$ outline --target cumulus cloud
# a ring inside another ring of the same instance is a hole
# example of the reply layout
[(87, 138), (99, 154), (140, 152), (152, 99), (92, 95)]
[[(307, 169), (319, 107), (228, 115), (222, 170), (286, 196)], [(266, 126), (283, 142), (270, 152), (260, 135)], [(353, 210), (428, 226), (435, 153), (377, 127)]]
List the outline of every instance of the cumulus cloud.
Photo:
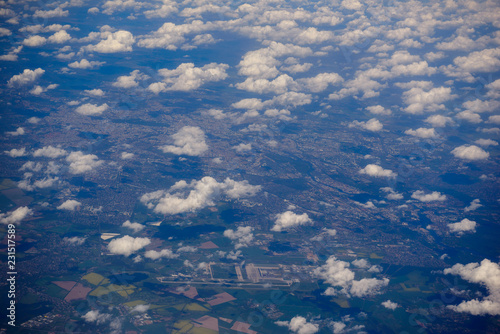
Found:
[(261, 186), (252, 186), (246, 181), (237, 181), (227, 178), (222, 182), (217, 182), (213, 177), (205, 177), (198, 181), (194, 180), (189, 183), (185, 181), (180, 181), (176, 183), (167, 191), (162, 190), (146, 194), (141, 197), (141, 202), (158, 213), (167, 214), (176, 214), (186, 212), (192, 212), (211, 205), (215, 205), (215, 201), (225, 197), (231, 199), (235, 199), (254, 196), (260, 190)]
[(25, 206), (21, 207), (20, 207), (9, 213), (0, 213), (0, 223), (5, 224), (15, 224), (19, 223), (28, 216), (32, 214), (33, 212), (32, 210)]
[(185, 126), (176, 133), (171, 136), (174, 141), (174, 145), (166, 145), (159, 148), (165, 153), (171, 153), (179, 155), (200, 156), (208, 150), (208, 146), (205, 140), (205, 133), (199, 127), (189, 126)]
[(16, 131), (5, 132), (5, 134), (13, 136), (17, 136), (24, 135), (25, 133), (25, 132), (24, 128), (20, 127), (19, 126), (16, 130)]
[(129, 52), (133, 51), (132, 46), (135, 42), (134, 36), (128, 31), (122, 30), (114, 32), (105, 32), (105, 38), (95, 45), (90, 45), (86, 46), (86, 50), (102, 53), (108, 53)]
[(73, 200), (67, 200), (57, 207), (57, 209), (62, 210), (74, 211), (76, 209), (81, 206), (81, 203), (79, 201)]
[(390, 200), (399, 200), (404, 198), (405, 197), (401, 194), (395, 191), (390, 187), (385, 187), (381, 188), (381, 191), (387, 193), (386, 198)]
[(466, 160), (483, 160), (488, 158), (490, 154), (479, 147), (474, 145), (463, 145), (458, 147), (457, 147), (450, 152), (457, 158), (458, 158)]
[(100, 115), (110, 107), (105, 103), (99, 106), (96, 104), (87, 103), (85, 104), (80, 106), (76, 108), (76, 112), (82, 115), (89, 116)]
[(251, 143), (246, 144), (242, 143), (239, 143), (241, 144), (231, 147), (239, 153), (250, 151), (251, 151), (252, 147)]
[(276, 215), (275, 225), (271, 229), (271, 231), (279, 232), (290, 229), (294, 227), (304, 225), (308, 225), (313, 223), (312, 221), (306, 213), (299, 215), (291, 211), (287, 211)]
[(40, 95), (40, 94), (48, 91), (49, 90), (57, 88), (60, 85), (56, 84), (52, 84), (45, 87), (43, 87), (39, 85), (34, 86), (33, 89), (30, 90), (30, 93), (34, 95)]
[(289, 321), (276, 321), (275, 324), (283, 327), (287, 327), (290, 332), (298, 334), (313, 334), (319, 332), (319, 325), (308, 322), (304, 317), (300, 316), (296, 316)]
[(390, 301), (392, 300), (389, 300), (382, 302), (381, 305), (388, 309), (393, 310), (395, 310), (399, 305), (397, 303)]
[(381, 166), (374, 164), (369, 164), (364, 168), (360, 170), (359, 171), (360, 174), (364, 174), (375, 177), (382, 177), (393, 178), (397, 177), (397, 173), (395, 173), (391, 170), (387, 169), (383, 169)]
[(63, 43), (71, 39), (71, 37), (65, 30), (61, 30), (48, 37), (48, 42), (59, 44)]
[(11, 157), (20, 157), (25, 155), (26, 150), (23, 146), (23, 148), (17, 149), (12, 149), (8, 151), (4, 151), (4, 153)]
[(138, 232), (144, 229), (145, 226), (141, 224), (137, 223), (133, 223), (129, 221), (131, 220), (126, 220), (122, 225), (122, 227), (128, 228), (134, 231), (134, 233)]
[(474, 315), (500, 315), (500, 266), (496, 263), (492, 262), (485, 258), (481, 263), (457, 264), (444, 270), (444, 274), (458, 275), (463, 279), (469, 282), (481, 284), (483, 286), (488, 290), (489, 294), (481, 300), (479, 299), (464, 301), (457, 305), (450, 305), (449, 308), (457, 312), (473, 314)]
[(68, 67), (75, 69), (92, 69), (97, 68), (103, 65), (106, 62), (94, 61), (89, 61), (86, 59), (81, 59), (80, 61), (76, 61), (68, 64)]
[(249, 246), (253, 240), (254, 236), (252, 232), (253, 232), (253, 227), (249, 226), (244, 227), (240, 226), (241, 227), (238, 227), (236, 231), (232, 229), (228, 229), (224, 231), (223, 235), (228, 238), (232, 240), (233, 244), (235, 245), (235, 249), (237, 249)]
[(372, 106), (369, 106), (366, 108), (370, 113), (378, 115), (390, 115), (392, 114), (391, 110), (387, 109), (380, 105), (376, 105)]
[(58, 158), (67, 155), (67, 151), (63, 149), (49, 145), (42, 148), (34, 151), (33, 154), (34, 157), (39, 157)]
[(132, 153), (126, 152), (122, 152), (121, 155), (121, 159), (125, 160), (133, 158), (135, 155)]
[[(344, 261), (339, 260), (334, 256), (330, 256), (324, 265), (313, 270), (313, 275), (323, 280), (332, 286), (325, 291), (325, 295), (336, 295), (340, 293), (350, 296), (361, 297), (379, 294), (382, 288), (388, 285), (389, 281), (387, 278), (381, 280), (374, 278), (364, 278), (358, 281), (354, 280), (355, 276), (353, 271), (349, 269), (349, 263)], [(338, 290), (333, 287), (340, 287), (342, 290)]]
[(80, 151), (70, 153), (66, 158), (66, 161), (70, 163), (69, 169), (72, 174), (81, 174), (90, 171), (99, 166), (104, 162), (99, 160), (97, 156), (92, 154), (85, 154)]
[(479, 145), (484, 147), (493, 146), (497, 146), (499, 145), (498, 142), (490, 139), (479, 139), (474, 142)]
[(150, 250), (145, 252), (144, 257), (145, 257), (152, 260), (156, 260), (162, 258), (172, 259), (180, 257), (179, 256), (179, 254), (176, 254), (169, 249), (164, 249), (160, 251)]
[(411, 198), (416, 199), (422, 202), (443, 201), (447, 199), (446, 195), (443, 195), (439, 192), (435, 191), (431, 193), (427, 194), (425, 194), (425, 192), (421, 190), (416, 190), (418, 191), (413, 192), (411, 196)]
[(157, 72), (164, 78), (163, 81), (151, 84), (148, 88), (152, 92), (157, 93), (167, 91), (189, 91), (194, 90), (209, 82), (217, 82), (226, 79), (228, 75), (225, 71), (229, 66), (225, 64), (210, 63), (201, 67), (197, 67), (192, 63), (183, 63), (173, 70), (161, 69)]
[(475, 231), (477, 223), (466, 218), (461, 221), (460, 222), (447, 224), (448, 227), (451, 233), (463, 234), (464, 232), (468, 232), (475, 233)]
[(91, 90), (84, 90), (84, 93), (87, 95), (97, 97), (103, 97), (105, 94), (103, 90), (101, 89), (93, 89)]
[(121, 238), (111, 240), (107, 247), (110, 253), (119, 255), (123, 255), (127, 257), (141, 249), (146, 246), (151, 242), (149, 238), (141, 238), (139, 237), (135, 238), (127, 235)]
[(382, 130), (383, 126), (381, 122), (374, 118), (372, 118), (366, 122), (354, 121), (348, 124), (349, 128), (357, 127), (360, 128), (370, 131), (377, 132)]
[(127, 76), (119, 76), (116, 81), (111, 84), (115, 87), (124, 88), (131, 88), (136, 87), (140, 84), (135, 80), (144, 80), (150, 77), (144, 74), (143, 74), (138, 70), (134, 70)]
[(484, 205), (480, 204), (480, 199), (474, 199), (470, 204), (469, 206), (465, 207), (464, 211), (466, 212), (473, 211)]
[(38, 35), (33, 35), (35, 36), (31, 36), (23, 40), (22, 44), (25, 46), (32, 47), (37, 47), (46, 44), (47, 40), (46, 38)]
[(482, 72), (491, 73), (500, 70), (500, 48), (495, 49), (487, 49), (480, 51), (473, 52), (466, 56), (456, 57), (453, 62), (458, 68), (464, 71), (469, 72)]
[(9, 78), (8, 85), (11, 87), (21, 86), (29, 84), (35, 81), (45, 73), (45, 70), (44, 70), (40, 68), (34, 69), (36, 70), (25, 69), (22, 73), (18, 75), (14, 75), (10, 80)]
[(69, 245), (75, 246), (79, 246), (83, 244), (87, 238), (85, 237), (78, 237), (74, 236), (76, 237), (65, 237), (63, 238), (63, 242)]
[(411, 129), (405, 131), (405, 134), (420, 138), (426, 139), (433, 138), (437, 138), (438, 136), (434, 128), (419, 128), (415, 130)]
[(50, 18), (61, 17), (65, 17), (69, 15), (69, 11), (68, 10), (64, 10), (60, 7), (58, 7), (52, 10), (36, 10), (34, 14), (33, 13), (33, 17), (38, 18), (43, 18), (45, 19)]
[(425, 111), (435, 111), (444, 109), (445, 107), (444, 103), (454, 99), (458, 96), (451, 93), (451, 88), (447, 87), (440, 87), (428, 89), (424, 89), (419, 87), (414, 87), (403, 93), (403, 100), (408, 106), (404, 110), (411, 114), (421, 114)]
[(452, 118), (440, 115), (433, 115), (426, 118), (425, 122), (430, 124), (434, 127), (444, 127), (449, 124), (453, 124), (453, 122)]

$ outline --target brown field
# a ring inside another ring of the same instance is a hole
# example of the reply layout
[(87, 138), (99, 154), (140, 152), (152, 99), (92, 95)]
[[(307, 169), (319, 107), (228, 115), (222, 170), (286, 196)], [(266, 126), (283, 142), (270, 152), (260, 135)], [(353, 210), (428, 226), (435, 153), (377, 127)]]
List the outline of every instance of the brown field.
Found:
[(85, 299), (88, 294), (92, 289), (84, 286), (82, 284), (78, 283), (68, 294), (64, 299), (65, 301), (69, 302), (73, 300), (84, 299)]

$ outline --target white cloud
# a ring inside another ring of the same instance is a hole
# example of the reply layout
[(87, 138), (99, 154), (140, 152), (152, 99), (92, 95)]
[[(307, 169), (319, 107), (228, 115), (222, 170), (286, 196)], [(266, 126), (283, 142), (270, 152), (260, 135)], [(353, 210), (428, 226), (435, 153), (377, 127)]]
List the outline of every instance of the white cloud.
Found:
[(405, 131), (404, 133), (408, 135), (414, 136), (420, 138), (426, 139), (433, 138), (437, 138), (438, 136), (434, 128), (419, 128), (415, 130), (411, 129)]
[(42, 45), (46, 44), (47, 40), (46, 38), (38, 35), (33, 35), (35, 36), (31, 36), (23, 40), (22, 44), (25, 46), (34, 47), (42, 46)]
[(439, 192), (435, 191), (431, 193), (427, 194), (425, 194), (425, 192), (421, 190), (416, 190), (418, 191), (413, 192), (411, 196), (411, 198), (416, 199), (422, 202), (443, 201), (447, 199), (446, 195), (443, 195)]
[(37, 85), (31, 90), (30, 91), (31, 94), (36, 95), (40, 95), (40, 94), (45, 92), (49, 90), (57, 88), (60, 85), (56, 84), (52, 84), (45, 87), (44, 87)]
[(42, 148), (34, 151), (33, 154), (34, 157), (39, 157), (58, 158), (67, 155), (67, 151), (63, 149), (49, 145)]
[(19, 127), (15, 130), (17, 131), (5, 132), (7, 135), (16, 136), (24, 135), (25, 133), (25, 131), (23, 127)]
[(60, 44), (65, 42), (71, 39), (71, 37), (65, 30), (61, 30), (57, 32), (50, 36), (49, 35), (48, 41), (52, 43)]
[(67, 155), (66, 161), (70, 163), (69, 169), (72, 174), (79, 174), (87, 172), (101, 165), (104, 161), (100, 161), (96, 155), (90, 154), (85, 155), (80, 151), (70, 153), (68, 157)]
[(197, 67), (192, 63), (183, 63), (173, 70), (161, 69), (157, 72), (164, 78), (162, 82), (153, 83), (147, 88), (152, 92), (157, 93), (167, 91), (189, 91), (194, 90), (209, 82), (217, 82), (226, 79), (228, 75), (225, 71), (229, 66), (225, 64), (210, 63), (201, 67)]
[(108, 53), (129, 52), (133, 51), (132, 46), (135, 42), (134, 36), (128, 31), (121, 30), (114, 32), (107, 32), (105, 39), (101, 40), (98, 44), (94, 45), (89, 45), (85, 48), (90, 51), (95, 51), (101, 53)]
[(57, 209), (62, 210), (74, 211), (77, 208), (81, 206), (81, 204), (79, 201), (73, 200), (67, 200), (57, 207)]
[(461, 221), (460, 222), (447, 224), (448, 227), (451, 233), (463, 234), (465, 232), (470, 232), (475, 233), (476, 230), (475, 230), (477, 223), (466, 218)]
[(136, 87), (140, 84), (135, 80), (144, 80), (150, 77), (144, 74), (142, 74), (139, 70), (135, 70), (131, 72), (129, 76), (119, 76), (116, 81), (111, 84), (115, 87), (126, 88), (131, 88)]
[(141, 238), (139, 237), (135, 238), (127, 235), (121, 238), (111, 240), (107, 247), (110, 253), (119, 255), (123, 255), (127, 257), (146, 246), (151, 242), (149, 238)]
[(20, 207), (9, 213), (0, 213), (0, 223), (5, 224), (16, 224), (20, 222), (28, 216), (32, 214), (33, 212), (32, 210), (25, 206), (21, 207)]
[(435, 111), (440, 110), (445, 108), (443, 103), (451, 100), (457, 97), (457, 95), (451, 94), (451, 88), (447, 87), (441, 87), (433, 88), (429, 90), (425, 90), (419, 87), (415, 87), (403, 93), (403, 100), (408, 106), (404, 110), (409, 113), (414, 114), (420, 114), (426, 111)]
[(246, 144), (242, 143), (239, 143), (241, 144), (231, 147), (239, 153), (251, 151), (252, 147), (251, 143)]
[(390, 200), (399, 200), (404, 198), (404, 196), (403, 195), (399, 193), (394, 191), (392, 188), (388, 187), (385, 187), (381, 188), (381, 190), (387, 193), (386, 198)]
[(490, 139), (479, 139), (474, 142), (479, 145), (484, 147), (493, 146), (497, 146), (499, 145), (498, 142)]
[(65, 17), (69, 15), (69, 11), (61, 9), (61, 7), (58, 7), (52, 10), (45, 10), (47, 11), (41, 10), (36, 10), (34, 14), (33, 13), (33, 17), (38, 18), (43, 18), (45, 19), (50, 18), (61, 17)]
[(357, 259), (353, 261), (352, 260), (352, 264), (356, 267), (362, 269), (368, 269), (370, 267), (370, 263), (365, 259)]
[(444, 116), (440, 115), (432, 115), (427, 118), (426, 118), (425, 122), (430, 124), (434, 127), (444, 127), (448, 124), (453, 124), (453, 120), (449, 117)]
[(81, 59), (78, 63), (78, 61), (68, 64), (68, 67), (76, 69), (92, 69), (97, 68), (104, 64), (106, 62), (94, 61), (89, 61), (86, 59)]
[(165, 153), (171, 153), (179, 155), (200, 156), (208, 150), (208, 146), (205, 140), (205, 133), (198, 127), (189, 126), (185, 126), (176, 133), (171, 136), (174, 141), (174, 145), (166, 145), (159, 148)]
[(467, 72), (483, 72), (490, 73), (498, 71), (500, 68), (500, 47), (495, 49), (487, 49), (480, 51), (473, 52), (466, 56), (460, 57), (456, 57), (453, 62), (458, 68)]
[(253, 240), (254, 236), (252, 232), (253, 231), (253, 227), (249, 226), (239, 226), (235, 232), (233, 229), (228, 229), (224, 231), (223, 235), (228, 238), (232, 240), (235, 245), (235, 249), (238, 249), (244, 247), (248, 247), (251, 243)]
[(359, 171), (360, 174), (364, 174), (375, 177), (381, 177), (394, 178), (398, 175), (395, 173), (391, 170), (387, 169), (383, 169), (381, 166), (374, 164), (368, 164), (366, 167), (360, 170)]
[(231, 199), (235, 199), (254, 196), (260, 190), (260, 186), (252, 186), (246, 181), (237, 181), (227, 178), (222, 182), (217, 182), (213, 177), (203, 177), (200, 181), (194, 180), (189, 184), (183, 180), (176, 183), (167, 191), (157, 191), (143, 195), (140, 200), (151, 209), (158, 213), (167, 214), (175, 214), (195, 211), (211, 205), (215, 205), (215, 201), (221, 199), (224, 195)]
[(135, 155), (133, 153), (123, 152), (121, 154), (121, 159), (125, 160), (133, 158)]
[(462, 111), (455, 116), (459, 119), (461, 119), (467, 121), (471, 123), (475, 123), (475, 124), (483, 122), (482, 121), (481, 117), (479, 114), (470, 112), (471, 111)]
[(489, 293), (490, 294), (481, 300), (477, 299), (462, 302), (458, 305), (450, 305), (449, 308), (457, 312), (468, 313), (475, 315), (500, 315), (500, 266), (496, 263), (494, 263), (487, 259), (485, 259), (480, 263), (470, 263), (466, 265), (456, 264), (452, 267), (444, 270), (444, 274), (449, 274), (458, 275), (469, 282), (474, 283), (478, 283), (486, 287)]
[(136, 313), (134, 312), (140, 313), (144, 313), (149, 310), (150, 306), (150, 305), (145, 304), (141, 304), (133, 307), (130, 311), (130, 313)]
[(4, 55), (0, 55), (0, 60), (7, 61), (17, 61), (18, 59), (18, 54), (22, 51), (23, 47), (22, 45), (17, 47), (12, 47), (8, 53), (9, 54)]
[(388, 300), (383, 302), (382, 301), (381, 305), (388, 309), (393, 310), (394, 310), (398, 307), (400, 306), (396, 303), (391, 301), (392, 300)]
[(380, 105), (376, 105), (372, 106), (369, 106), (366, 108), (370, 113), (378, 115), (390, 115), (392, 114), (391, 110), (387, 109)]
[(349, 291), (350, 295), (357, 297), (363, 297), (372, 295), (379, 294), (381, 289), (389, 284), (389, 279), (385, 278), (380, 280), (375, 278), (364, 278), (358, 281), (354, 280)]
[(84, 90), (84, 93), (91, 96), (99, 97), (103, 97), (105, 94), (103, 90), (101, 89), (93, 89), (91, 90)]
[(85, 104), (80, 106), (76, 108), (76, 112), (82, 115), (89, 116), (100, 115), (110, 107), (105, 103), (99, 106), (96, 104), (87, 103)]
[(381, 122), (374, 118), (371, 119), (365, 122), (361, 121), (362, 122), (356, 120), (348, 124), (349, 128), (357, 127), (362, 128), (369, 131), (377, 132), (382, 130), (383, 126)]
[(294, 227), (304, 225), (308, 225), (313, 223), (312, 221), (306, 213), (299, 215), (291, 211), (287, 211), (276, 215), (275, 225), (271, 229), (271, 231), (280, 232), (284, 230), (287, 230)]
[(145, 257), (152, 260), (156, 260), (162, 258), (172, 259), (180, 257), (179, 256), (179, 254), (176, 254), (171, 251), (173, 250), (168, 249), (164, 249), (160, 251), (150, 250), (146, 252), (145, 251), (144, 257)]
[(470, 206), (465, 207), (464, 211), (466, 212), (473, 211), (484, 205), (480, 204), (480, 200), (479, 199), (475, 199), (468, 205)]
[(11, 157), (20, 157), (25, 155), (26, 150), (23, 146), (23, 148), (17, 149), (12, 149), (8, 151), (4, 151), (4, 153)]
[(479, 147), (474, 145), (462, 145), (452, 150), (451, 153), (457, 158), (468, 160), (483, 160), (488, 158), (490, 154)]
[(79, 246), (83, 244), (87, 238), (85, 237), (78, 237), (74, 236), (76, 237), (64, 237), (63, 240), (64, 243), (75, 246)]
[(492, 115), (494, 116), (489, 116), (488, 121), (488, 123), (499, 124), (500, 124), (500, 115)]
[(287, 327), (290, 332), (298, 334), (313, 334), (319, 332), (319, 325), (307, 322), (306, 318), (299, 316), (295, 316), (289, 321), (276, 321), (275, 324), (283, 327)]
[(133, 230), (134, 233), (138, 232), (144, 229), (145, 227), (144, 225), (137, 223), (133, 223), (129, 221), (131, 220), (126, 220), (122, 225), (122, 227), (128, 228), (132, 230)]
[(34, 69), (36, 70), (25, 69), (22, 73), (18, 75), (14, 75), (8, 82), (9, 87), (26, 85), (35, 81), (45, 73), (45, 70), (44, 70), (40, 68)]
[(112, 315), (111, 314), (101, 313), (97, 310), (93, 310), (89, 311), (84, 315), (81, 317), (87, 322), (96, 322), (97, 325), (101, 325), (105, 323), (111, 319)]
[(321, 73), (311, 78), (300, 79), (296, 81), (301, 85), (301, 86), (310, 91), (316, 93), (321, 92), (328, 88), (329, 85), (334, 85), (340, 83), (344, 81), (342, 77), (336, 73)]

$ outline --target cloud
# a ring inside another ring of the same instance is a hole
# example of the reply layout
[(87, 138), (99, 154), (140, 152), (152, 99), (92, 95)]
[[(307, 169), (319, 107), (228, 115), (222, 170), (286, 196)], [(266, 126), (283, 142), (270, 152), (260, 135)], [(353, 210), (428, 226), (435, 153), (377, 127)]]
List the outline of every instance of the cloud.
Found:
[(97, 325), (101, 325), (105, 323), (111, 319), (112, 315), (111, 314), (101, 313), (97, 310), (93, 310), (89, 311), (84, 315), (82, 317), (85, 321), (90, 323), (94, 321)]
[(389, 284), (389, 279), (385, 278), (380, 280), (375, 278), (364, 278), (358, 281), (354, 280), (349, 291), (350, 295), (357, 297), (363, 297), (372, 295), (379, 294), (381, 289)]
[(121, 238), (111, 240), (107, 247), (110, 253), (118, 255), (123, 255), (127, 257), (141, 249), (146, 246), (151, 242), (149, 238), (141, 238), (139, 237), (135, 238), (127, 235)]
[(87, 238), (85, 237), (78, 237), (74, 236), (76, 237), (65, 237), (63, 238), (63, 242), (69, 245), (75, 246), (79, 246), (83, 244)]
[(431, 115), (433, 116), (429, 116), (425, 121), (425, 122), (430, 124), (434, 127), (444, 127), (448, 124), (453, 124), (453, 122), (452, 118), (440, 115)]
[(364, 174), (375, 177), (382, 177), (393, 178), (397, 177), (397, 173), (395, 173), (391, 170), (387, 169), (383, 169), (381, 166), (374, 164), (369, 164), (364, 168), (360, 170), (359, 171), (360, 174)]
[(55, 147), (49, 145), (35, 151), (34, 150), (33, 156), (35, 157), (39, 157), (58, 158), (67, 155), (67, 151), (63, 149)]
[(239, 153), (251, 151), (252, 147), (251, 143), (246, 144), (242, 143), (239, 143), (241, 144), (231, 147)]
[(419, 128), (415, 130), (411, 129), (405, 131), (404, 133), (408, 135), (414, 136), (420, 138), (426, 139), (433, 138), (437, 138), (438, 136), (434, 128)]
[(131, 72), (129, 76), (119, 76), (116, 81), (111, 84), (115, 87), (124, 88), (128, 89), (129, 88), (137, 87), (140, 84), (135, 80), (144, 80), (150, 77), (144, 74), (142, 74), (139, 70), (135, 70)]
[(120, 158), (121, 156), (121, 159), (125, 160), (133, 158), (135, 155), (132, 153), (126, 152), (122, 152)]
[(418, 190), (414, 192), (413, 192), (411, 196), (411, 198), (416, 199), (422, 202), (443, 201), (447, 199), (446, 195), (443, 195), (439, 192), (435, 191), (431, 193), (427, 194), (424, 193), (424, 191)]
[(87, 95), (97, 97), (103, 97), (105, 94), (103, 90), (101, 89), (93, 89), (91, 90), (84, 90), (84, 93)]
[(71, 153), (66, 159), (67, 162), (70, 162), (70, 172), (73, 174), (81, 174), (90, 171), (95, 168), (101, 165), (104, 161), (100, 161), (96, 155), (90, 154), (85, 155), (81, 151), (77, 151)]
[(61, 30), (57, 32), (50, 36), (49, 35), (48, 41), (52, 43), (60, 44), (65, 42), (71, 39), (71, 37), (65, 30)]
[(296, 316), (289, 321), (276, 321), (275, 324), (283, 327), (287, 327), (290, 332), (298, 334), (313, 334), (319, 332), (319, 325), (307, 322), (305, 318), (300, 316)]
[(370, 263), (365, 259), (357, 259), (353, 261), (352, 260), (352, 264), (356, 267), (362, 269), (368, 269), (370, 267)]
[(42, 45), (46, 44), (47, 40), (46, 38), (38, 35), (33, 35), (35, 36), (31, 36), (23, 40), (22, 44), (25, 46), (34, 47), (42, 46)]
[(108, 53), (129, 52), (133, 51), (132, 46), (135, 42), (134, 36), (128, 31), (122, 30), (114, 32), (107, 32), (105, 39), (101, 40), (98, 44), (94, 45), (90, 45), (86, 46), (86, 50), (102, 53)]
[(62, 210), (74, 211), (76, 208), (80, 207), (82, 203), (78, 202), (80, 201), (72, 200), (66, 200), (66, 201), (57, 207), (57, 209)]
[(275, 225), (271, 229), (271, 231), (280, 232), (284, 230), (287, 230), (296, 226), (306, 225), (314, 223), (312, 221), (306, 213), (299, 215), (291, 211), (287, 211), (276, 215)]
[(350, 128), (357, 127), (370, 131), (377, 132), (382, 130), (383, 126), (381, 122), (374, 118), (372, 118), (366, 122), (354, 121), (350, 123), (349, 123), (348, 127)]
[(470, 204), (469, 206), (465, 207), (464, 211), (466, 212), (473, 211), (484, 205), (480, 204), (480, 200), (478, 199), (474, 199)]
[(105, 64), (105, 62), (95, 61), (89, 61), (86, 59), (81, 59), (78, 63), (78, 61), (68, 64), (68, 67), (76, 69), (92, 69), (97, 68), (104, 64)]
[(248, 247), (251, 243), (253, 240), (254, 236), (252, 232), (253, 231), (253, 227), (249, 226), (244, 227), (240, 225), (235, 232), (233, 229), (228, 229), (224, 231), (223, 235), (228, 238), (232, 240), (235, 245), (235, 249), (238, 249), (244, 247)]
[(366, 108), (370, 113), (378, 115), (390, 115), (392, 114), (391, 110), (387, 109), (380, 105), (376, 105), (372, 106), (369, 106)]
[(19, 223), (28, 216), (32, 214), (33, 212), (32, 210), (25, 206), (21, 207), (20, 207), (9, 213), (0, 213), (0, 223), (5, 224), (15, 224)]
[(20, 127), (19, 127), (15, 130), (17, 131), (5, 132), (5, 134), (13, 136), (17, 136), (24, 135), (25, 133), (25, 132), (24, 128)]
[(460, 264), (456, 264), (452, 267), (444, 270), (444, 274), (458, 275), (463, 279), (472, 283), (477, 283), (485, 286), (489, 293), (489, 294), (481, 300), (477, 299), (462, 302), (458, 305), (450, 305), (449, 308), (457, 312), (468, 313), (475, 315), (500, 315), (500, 266), (496, 263), (494, 263), (487, 259), (485, 259), (479, 263), (470, 263), (466, 265)]
[(465, 218), (461, 221), (460, 222), (447, 224), (448, 227), (451, 233), (463, 234), (465, 232), (470, 232), (475, 233), (476, 223), (476, 222)]
[(43, 87), (39, 85), (34, 86), (32, 90), (30, 90), (30, 93), (34, 95), (39, 95), (49, 90), (57, 88), (60, 85), (56, 84), (52, 84), (45, 87)]
[(225, 64), (210, 63), (201, 67), (197, 67), (192, 63), (183, 63), (173, 70), (161, 69), (157, 72), (164, 78), (162, 82), (153, 83), (147, 88), (152, 92), (156, 93), (168, 91), (189, 91), (194, 90), (209, 82), (217, 82), (226, 79), (228, 75), (225, 71), (229, 66)]
[(34, 18), (42, 18), (46, 19), (48, 18), (65, 17), (69, 15), (69, 11), (61, 9), (61, 7), (58, 7), (52, 10), (43, 11), (45, 10), (36, 10), (34, 14), (33, 15)]
[(22, 51), (23, 47), (22, 45), (20, 46), (11, 48), (8, 54), (4, 55), (0, 55), (0, 60), (7, 61), (17, 61), (18, 59), (18, 54)]
[(130, 313), (136, 313), (134, 312), (140, 313), (144, 313), (148, 311), (150, 307), (150, 305), (145, 304), (141, 304), (133, 307), (130, 311)]
[(41, 69), (42, 68), (38, 68), (34, 70), (26, 69), (19, 75), (14, 75), (8, 82), (9, 87), (21, 86), (29, 84), (35, 81), (45, 73), (45, 70)]
[(479, 145), (484, 147), (493, 146), (497, 146), (499, 145), (498, 142), (490, 139), (479, 139), (474, 142)]
[(388, 300), (383, 302), (382, 301), (381, 305), (388, 309), (393, 310), (394, 310), (398, 307), (400, 306), (396, 303), (391, 301), (392, 300)]
[(222, 182), (217, 182), (213, 177), (205, 177), (198, 181), (194, 180), (189, 183), (185, 181), (180, 181), (176, 183), (167, 191), (162, 190), (145, 194), (140, 198), (141, 202), (158, 213), (167, 214), (176, 214), (186, 212), (192, 212), (211, 205), (215, 205), (215, 201), (225, 197), (231, 199), (235, 199), (254, 196), (261, 188), (260, 186), (252, 186), (246, 181), (237, 181), (227, 178)]
[(173, 253), (170, 249), (164, 249), (160, 251), (150, 250), (146, 252), (145, 251), (144, 257), (145, 257), (152, 260), (156, 260), (162, 258), (174, 259), (179, 257), (179, 254), (177, 254)]
[(145, 227), (144, 225), (137, 223), (133, 223), (128, 220), (122, 224), (122, 227), (128, 228), (132, 230), (133, 230), (134, 233), (138, 232), (144, 229)]
[(428, 89), (425, 90), (419, 87), (415, 87), (403, 93), (403, 100), (408, 106), (404, 110), (411, 114), (421, 114), (425, 111), (435, 111), (444, 109), (446, 107), (443, 103), (454, 99), (458, 96), (451, 93), (451, 88), (447, 87), (440, 87)]
[(200, 156), (208, 150), (208, 146), (205, 140), (205, 133), (198, 127), (189, 126), (185, 126), (176, 133), (171, 136), (174, 141), (174, 145), (166, 145), (159, 148), (165, 153), (170, 153), (179, 155)]
[(82, 115), (89, 116), (100, 115), (110, 107), (105, 103), (99, 106), (96, 104), (87, 103), (85, 104), (80, 106), (76, 108), (76, 112)]
[(388, 187), (384, 187), (380, 189), (387, 193), (386, 198), (390, 200), (399, 200), (404, 198), (404, 196), (402, 194), (395, 192), (392, 188)]
[(483, 160), (488, 158), (490, 154), (479, 147), (474, 145), (463, 145), (458, 147), (457, 147), (450, 152), (457, 158), (458, 158), (466, 160)]
[(20, 157), (25, 155), (26, 150), (23, 146), (23, 148), (17, 149), (12, 149), (8, 151), (4, 151), (4, 153), (11, 157)]
[(500, 68), (500, 47), (495, 49), (487, 49), (480, 51), (473, 52), (466, 56), (460, 57), (456, 57), (453, 62), (458, 68), (464, 71), (475, 73), (473, 72), (492, 73), (498, 71)]

